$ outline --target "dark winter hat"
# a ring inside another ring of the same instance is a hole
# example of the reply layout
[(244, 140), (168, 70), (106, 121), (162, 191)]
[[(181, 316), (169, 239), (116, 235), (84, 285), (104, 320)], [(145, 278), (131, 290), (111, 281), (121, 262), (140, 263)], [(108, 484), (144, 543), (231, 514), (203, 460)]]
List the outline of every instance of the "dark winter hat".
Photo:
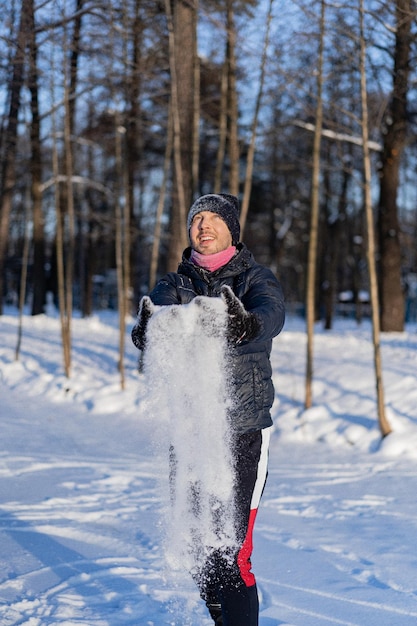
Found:
[(220, 194), (208, 194), (200, 197), (194, 202), (189, 211), (187, 221), (187, 230), (190, 231), (190, 227), (193, 219), (199, 212), (208, 211), (218, 214), (226, 224), (232, 236), (232, 246), (238, 243), (240, 235), (239, 210), (239, 202), (236, 196), (229, 194), (222, 193)]

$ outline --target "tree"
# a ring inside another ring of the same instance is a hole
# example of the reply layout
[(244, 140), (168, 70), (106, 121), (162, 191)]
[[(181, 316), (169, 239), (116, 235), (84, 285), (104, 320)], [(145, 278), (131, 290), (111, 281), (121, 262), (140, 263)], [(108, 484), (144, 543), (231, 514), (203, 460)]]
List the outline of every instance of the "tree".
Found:
[(174, 136), (174, 181), (170, 222), (170, 241), (168, 265), (170, 269), (176, 269), (183, 251), (187, 244), (187, 236), (185, 228), (186, 212), (191, 203), (193, 188), (192, 174), (193, 170), (192, 159), (194, 144), (193, 132), (195, 127), (194, 121), (195, 111), (194, 103), (195, 93), (194, 81), (196, 74), (195, 70), (196, 56), (196, 5), (182, 0), (178, 0), (171, 5), (171, 0), (165, 1), (169, 33), (169, 48), (171, 79), (171, 96)]
[(315, 303), (318, 235), (319, 209), (320, 198), (319, 194), (320, 186), (320, 163), (321, 137), (323, 113), (323, 65), (325, 22), (325, 0), (321, 0), (320, 28), (317, 79), (317, 98), (313, 156), (312, 186), (311, 199), (311, 213), (309, 247), (307, 274), (306, 308), (307, 316), (307, 348), (306, 371), (305, 408), (310, 408), (312, 404), (313, 357), (314, 324), (316, 313)]
[(384, 122), (385, 126), (383, 151), (381, 157), (380, 180), (380, 191), (378, 209), (378, 222), (380, 265), (381, 327), (382, 331), (404, 331), (404, 298), (401, 273), (402, 259), (397, 199), (399, 184), (399, 171), (402, 155), (407, 139), (407, 99), (409, 87), (411, 44), (411, 27), (416, 15), (413, 0), (395, 0), (395, 32), (394, 65), (392, 78), (393, 86), (390, 105), (387, 110)]
[(234, 15), (234, 0), (226, 0), (226, 8), (227, 24), (226, 28), (227, 38), (226, 57), (228, 81), (227, 104), (227, 112), (229, 135), (229, 192), (237, 196), (239, 193), (239, 152), (238, 129), (238, 105), (237, 82), (236, 43), (236, 31)]
[(31, 96), (31, 105), (32, 119), (30, 129), (31, 151), (31, 161), (30, 165), (31, 175), (33, 226), (33, 282), (32, 315), (44, 314), (46, 288), (45, 265), (45, 244), (44, 221), (42, 202), (42, 175), (43, 169), (41, 143), (41, 125), (39, 105), (38, 52), (36, 34), (34, 4), (33, 0), (30, 3), (30, 11), (28, 15), (30, 22), (28, 45), (29, 49), (29, 76), (28, 83)]
[(382, 376), (382, 366), (380, 348), (379, 298), (378, 297), (375, 258), (375, 246), (374, 227), (371, 194), (371, 166), (368, 137), (368, 115), (366, 69), (366, 53), (364, 31), (364, 0), (360, 0), (359, 8), (360, 18), (360, 57), (361, 79), (362, 127), (364, 172), (364, 189), (367, 230), (367, 255), (371, 298), (374, 358), (379, 426), (383, 438), (391, 432), (391, 428), (385, 414), (384, 395)]
[[(67, 20), (63, 20), (64, 32), (64, 72), (63, 76), (64, 86), (64, 130), (63, 134), (64, 154), (63, 164), (64, 174), (64, 184), (60, 193), (57, 142), (56, 132), (54, 135), (54, 164), (56, 224), (57, 237), (58, 293), (65, 375), (69, 378), (71, 371), (71, 360), (72, 338), (71, 334), (73, 307), (73, 285), (75, 254), (75, 214), (73, 184), (74, 165), (73, 152), (73, 141), (75, 110), (75, 99), (77, 80), (77, 71), (80, 42), (81, 13), (74, 13), (74, 27), (70, 45), (68, 45), (67, 28)], [(83, 0), (77, 0), (77, 7), (81, 12)], [(67, 58), (69, 52), (69, 62)]]
[(16, 44), (12, 66), (12, 73), (10, 82), (8, 86), (9, 96), (9, 107), (6, 126), (3, 139), (4, 143), (3, 160), (1, 167), (0, 194), (0, 315), (3, 311), (4, 273), (5, 259), (7, 251), (9, 224), (13, 200), (14, 186), (16, 181), (15, 164), (18, 134), (18, 118), (21, 100), (21, 92), (24, 82), (24, 67), (27, 44), (30, 28), (31, 0), (22, 0), (19, 25)]
[(158, 258), (161, 241), (162, 219), (165, 197), (172, 155), (173, 143), (172, 115), (169, 111), (168, 118), (167, 139), (165, 153), (163, 172), (163, 177), (159, 195), (157, 208), (155, 218), (155, 224), (153, 236), (153, 241), (149, 274), (149, 287), (152, 289), (156, 282), (157, 272)]
[(121, 388), (125, 389), (124, 351), (125, 343), (126, 317), (128, 310), (128, 285), (130, 277), (128, 257), (129, 245), (130, 217), (129, 199), (127, 179), (123, 165), (123, 137), (125, 133), (125, 129), (121, 124), (117, 111), (114, 116), (115, 126), (115, 150), (116, 172), (115, 217), (115, 228), (116, 232), (115, 241), (115, 251), (117, 282), (118, 305), (119, 319), (119, 358), (118, 367), (121, 379)]
[(252, 184), (253, 173), (255, 153), (255, 148), (257, 128), (259, 120), (259, 115), (264, 87), (268, 47), (271, 22), (272, 16), (273, 0), (270, 0), (269, 3), (266, 24), (266, 30), (261, 61), (259, 87), (256, 101), (251, 130), (251, 135), (247, 157), (243, 197), (240, 217), (241, 231), (241, 236), (243, 237), (249, 206)]
[[(143, 67), (142, 56), (145, 25), (141, 12), (142, 4), (141, 0), (134, 0), (133, 9), (133, 19), (129, 20), (129, 15), (125, 15), (125, 47), (128, 48), (130, 34), (131, 40), (131, 51), (130, 58), (126, 58), (126, 119), (125, 152), (126, 161), (124, 166), (126, 170), (126, 213), (129, 209), (129, 229), (127, 246), (124, 251), (125, 255), (129, 254), (129, 258), (125, 258), (124, 266), (127, 274), (125, 287), (131, 301), (126, 301), (127, 310), (134, 312), (132, 300), (134, 281), (135, 244), (141, 245), (139, 232), (135, 238), (133, 233), (134, 215), (135, 181), (143, 169), (143, 158), (144, 134), (142, 109), (140, 103)], [(131, 22), (131, 34), (128, 26)]]

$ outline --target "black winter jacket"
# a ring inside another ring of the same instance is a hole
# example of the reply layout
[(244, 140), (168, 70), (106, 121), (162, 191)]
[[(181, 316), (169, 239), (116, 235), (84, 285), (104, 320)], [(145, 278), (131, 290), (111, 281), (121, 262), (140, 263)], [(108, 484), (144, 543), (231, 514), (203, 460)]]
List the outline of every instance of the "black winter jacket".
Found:
[(234, 408), (231, 412), (232, 424), (237, 434), (242, 434), (272, 426), (270, 411), (274, 398), (270, 357), (273, 339), (282, 329), (285, 318), (284, 298), (280, 284), (272, 272), (267, 268), (255, 262), (251, 253), (243, 243), (237, 245), (237, 253), (228, 264), (213, 272), (206, 271), (190, 261), (191, 247), (185, 250), (177, 272), (170, 273), (160, 280), (149, 295), (155, 305), (187, 304), (196, 296), (220, 297), (222, 285), (228, 285), (241, 301), (248, 312), (255, 314), (260, 323), (260, 330), (256, 339), (248, 342), (243, 341), (231, 350), (231, 362), (234, 387)]

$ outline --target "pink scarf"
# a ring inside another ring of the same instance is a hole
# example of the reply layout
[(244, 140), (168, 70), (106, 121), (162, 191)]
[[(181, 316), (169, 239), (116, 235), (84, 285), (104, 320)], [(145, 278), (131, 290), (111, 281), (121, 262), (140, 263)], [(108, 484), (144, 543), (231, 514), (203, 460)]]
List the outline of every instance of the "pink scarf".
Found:
[(220, 252), (209, 255), (204, 255), (193, 250), (192, 251), (190, 256), (190, 260), (195, 264), (211, 272), (212, 272), (227, 264), (231, 260), (234, 255), (236, 251), (236, 246), (231, 246), (226, 249)]

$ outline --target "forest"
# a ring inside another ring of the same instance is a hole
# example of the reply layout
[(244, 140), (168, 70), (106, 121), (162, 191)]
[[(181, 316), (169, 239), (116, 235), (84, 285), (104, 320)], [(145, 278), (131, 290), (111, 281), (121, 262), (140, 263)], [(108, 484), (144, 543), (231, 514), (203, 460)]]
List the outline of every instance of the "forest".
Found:
[(5, 305), (28, 308), (32, 315), (43, 314), (48, 301), (54, 302), (68, 325), (74, 310), (87, 317), (96, 309), (117, 308), (121, 315), (135, 314), (138, 301), (166, 271), (175, 270), (187, 243), (186, 214), (194, 198), (206, 192), (227, 192), (240, 196), (242, 238), (260, 262), (269, 266), (282, 281), (289, 311), (304, 314), (310, 279), (316, 319), (331, 329), (333, 315), (370, 315), (370, 274), (375, 264), (381, 331), (402, 331), (407, 320), (415, 321), (417, 313), (417, 4), (415, 0), (286, 0), (1, 0), (0, 47), (0, 315)]

